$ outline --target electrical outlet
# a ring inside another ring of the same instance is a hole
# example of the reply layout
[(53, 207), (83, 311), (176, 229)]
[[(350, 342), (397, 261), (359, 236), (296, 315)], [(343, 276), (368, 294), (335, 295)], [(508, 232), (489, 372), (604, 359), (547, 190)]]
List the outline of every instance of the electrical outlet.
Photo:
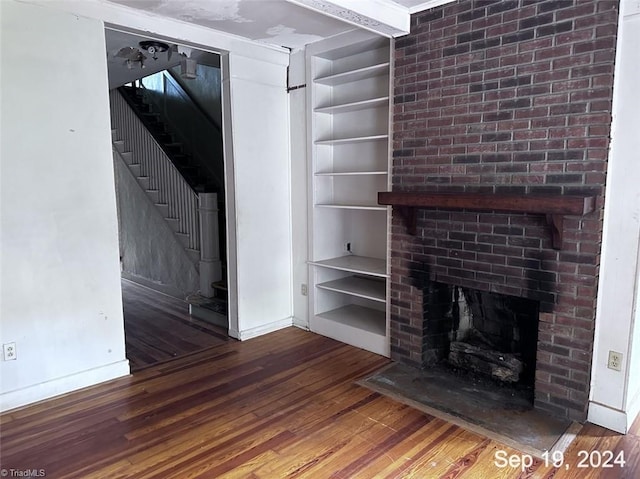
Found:
[(350, 254), (352, 253), (351, 246), (351, 242), (345, 242), (344, 245), (344, 251)]
[(3, 360), (6, 361), (16, 360), (17, 358), (16, 344), (14, 341), (13, 343), (9, 343), (3, 344)]
[(620, 371), (621, 371), (622, 367), (622, 364), (623, 354), (618, 352), (613, 351), (609, 351), (608, 362), (608, 368), (613, 370)]
[(307, 284), (301, 284), (301, 293), (303, 296), (307, 296), (308, 294), (308, 289)]

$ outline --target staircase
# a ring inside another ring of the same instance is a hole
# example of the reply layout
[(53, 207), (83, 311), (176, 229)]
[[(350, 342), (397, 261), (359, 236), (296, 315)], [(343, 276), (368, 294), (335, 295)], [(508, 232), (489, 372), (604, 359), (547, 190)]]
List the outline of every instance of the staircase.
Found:
[[(150, 170), (156, 170), (160, 168), (145, 168), (145, 163), (158, 163), (148, 158), (146, 162), (140, 161), (142, 153), (133, 151), (118, 129), (112, 129), (112, 141), (114, 149), (114, 156), (124, 162), (131, 173), (148, 198), (154, 205), (167, 224), (193, 264), (198, 270), (201, 256), (197, 213), (198, 197), (186, 184), (180, 184), (182, 177), (178, 171), (165, 171), (165, 176), (171, 178), (163, 185), (156, 181), (152, 181)], [(162, 159), (162, 152), (152, 151), (151, 156), (168, 163), (168, 158)]]
[[(221, 297), (216, 286), (223, 283), (224, 248), (219, 247), (225, 244), (223, 193), (223, 169), (221, 131), (199, 108), (167, 71), (139, 80), (133, 86), (124, 86), (110, 92), (114, 152), (121, 158), (171, 230), (200, 275), (200, 293), (204, 298)], [(149, 89), (142, 86), (144, 81), (149, 81)]]
[(144, 88), (133, 86), (123, 86), (118, 89), (122, 96), (138, 117), (170, 160), (186, 181), (195, 192), (213, 192), (221, 190), (220, 179), (214, 177), (212, 173), (201, 165), (201, 161), (196, 160), (185, 144), (176, 139), (176, 133), (172, 129), (163, 119), (163, 115), (157, 112), (153, 105), (145, 99)]

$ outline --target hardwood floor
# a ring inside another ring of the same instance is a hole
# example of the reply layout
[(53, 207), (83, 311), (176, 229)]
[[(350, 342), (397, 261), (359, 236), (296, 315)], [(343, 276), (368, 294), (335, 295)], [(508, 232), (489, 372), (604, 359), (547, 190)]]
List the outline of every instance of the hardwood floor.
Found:
[[(631, 434), (622, 436), (592, 425), (586, 426), (566, 454), (560, 469), (536, 459), (528, 468), (496, 467), (496, 453), (525, 458), (518, 451), (418, 411), (353, 383), (389, 362), (385, 358), (294, 328), (290, 328), (244, 342), (232, 341), (189, 356), (146, 369), (134, 375), (1, 415), (1, 467), (8, 470), (36, 469), (53, 478), (275, 478), (292, 477), (323, 478), (640, 478), (640, 425), (637, 421)], [(601, 467), (578, 468), (580, 450), (594, 457), (608, 451), (624, 451), (626, 466), (609, 469)]]
[(188, 306), (186, 302), (155, 291), (122, 278), (123, 309), (124, 313), (126, 345), (126, 354), (133, 372), (148, 366), (187, 355), (208, 348), (222, 344), (228, 340), (226, 332), (218, 327), (190, 316)]

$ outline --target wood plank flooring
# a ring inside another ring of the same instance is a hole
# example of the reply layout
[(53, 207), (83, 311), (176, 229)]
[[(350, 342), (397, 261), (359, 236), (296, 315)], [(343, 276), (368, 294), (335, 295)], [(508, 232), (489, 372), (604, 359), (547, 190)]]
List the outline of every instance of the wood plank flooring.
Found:
[[(232, 341), (189, 356), (146, 369), (134, 375), (1, 415), (0, 467), (9, 470), (37, 469), (45, 472), (47, 478), (288, 478), (513, 478), (640, 478), (640, 425), (636, 423), (630, 435), (622, 436), (592, 425), (586, 426), (564, 457), (562, 468), (536, 460), (525, 471), (513, 466), (497, 467), (495, 462), (498, 451), (522, 460), (521, 452), (413, 409), (355, 384), (356, 380), (389, 363), (385, 358), (292, 327), (244, 342)], [(627, 462), (624, 468), (578, 467), (580, 450), (592, 455), (623, 451)]]
[(189, 315), (188, 303), (155, 291), (122, 278), (123, 307), (125, 324), (126, 354), (133, 372), (146, 367), (222, 344), (229, 339), (223, 329)]

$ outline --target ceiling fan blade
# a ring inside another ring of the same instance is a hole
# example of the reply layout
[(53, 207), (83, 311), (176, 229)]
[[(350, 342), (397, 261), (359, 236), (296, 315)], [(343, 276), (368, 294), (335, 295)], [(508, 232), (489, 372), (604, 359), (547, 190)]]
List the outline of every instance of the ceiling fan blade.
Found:
[(125, 58), (130, 58), (134, 52), (134, 50), (138, 50), (131, 47), (124, 47), (119, 50), (113, 55), (114, 57)]

